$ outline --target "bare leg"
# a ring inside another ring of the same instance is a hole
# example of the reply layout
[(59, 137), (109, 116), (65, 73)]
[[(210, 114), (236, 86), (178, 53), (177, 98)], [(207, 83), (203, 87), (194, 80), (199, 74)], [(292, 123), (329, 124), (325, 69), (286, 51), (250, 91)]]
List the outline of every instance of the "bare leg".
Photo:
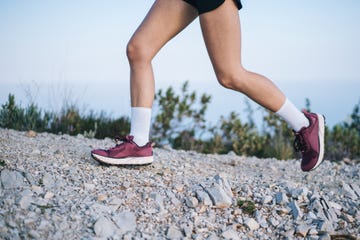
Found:
[(154, 57), (157, 53), (167, 42), (181, 31), (193, 21), (198, 16), (197, 12), (193, 7), (181, 0), (157, 0), (154, 4), (145, 18), (130, 40), (127, 47), (127, 54), (131, 70), (130, 74), (131, 86), (131, 103), (132, 107), (142, 107), (151, 108), (153, 103), (154, 95), (154, 77), (151, 62)]
[(268, 79), (261, 75), (247, 71), (242, 65), (241, 60), (241, 40), (240, 21), (237, 9), (233, 0), (226, 0), (220, 7), (210, 12), (200, 15), (200, 22), (204, 40), (218, 80), (223, 86), (243, 93), (264, 107), (274, 112), (280, 109), (286, 98), (282, 92)]

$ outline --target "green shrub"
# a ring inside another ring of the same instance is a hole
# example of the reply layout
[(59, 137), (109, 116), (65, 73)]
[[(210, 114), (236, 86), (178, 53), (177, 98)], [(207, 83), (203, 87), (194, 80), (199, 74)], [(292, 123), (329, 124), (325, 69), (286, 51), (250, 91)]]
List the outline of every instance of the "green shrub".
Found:
[(256, 207), (254, 202), (249, 200), (238, 200), (237, 202), (237, 206), (243, 210), (243, 212), (249, 215), (253, 215), (256, 211)]
[(221, 117), (219, 131), (216, 135), (221, 137), (223, 144), (223, 148), (221, 151), (222, 153), (226, 153), (233, 150), (236, 154), (241, 155), (253, 156), (254, 155), (262, 155), (264, 140), (265, 140), (257, 131), (255, 125), (250, 124), (246, 123), (242, 123), (239, 117), (235, 112), (231, 112), (228, 118)]
[(285, 121), (281, 120), (278, 116), (270, 111), (265, 110), (265, 114), (263, 118), (264, 122), (263, 131), (263, 136), (265, 137), (265, 141), (263, 145), (263, 149), (264, 157), (274, 157), (278, 159), (291, 159), (296, 156), (293, 147), (293, 142), (294, 136), (292, 130)]
[(329, 159), (336, 160), (340, 160), (344, 158), (356, 159), (360, 158), (360, 113), (359, 109), (360, 103), (358, 103), (354, 108), (349, 120), (350, 121), (345, 122), (335, 125), (332, 129), (327, 131), (325, 141), (326, 145), (325, 157)]
[(8, 100), (6, 103), (2, 105), (0, 112), (0, 127), (13, 129), (22, 131), (25, 130), (29, 130), (44, 131), (49, 130), (49, 122), (51, 121), (52, 115), (49, 113), (42, 113), (38, 106), (32, 103), (25, 109), (20, 106), (16, 104), (15, 96), (9, 93)]
[(155, 117), (152, 127), (152, 138), (160, 144), (170, 144), (175, 148), (182, 148), (187, 150), (202, 149), (202, 140), (195, 140), (196, 138), (200, 139), (202, 133), (206, 132), (205, 115), (206, 111), (211, 98), (211, 96), (204, 94), (198, 99), (196, 92), (189, 92), (188, 86), (189, 86), (187, 81), (182, 85), (180, 94), (176, 94), (172, 87), (168, 87), (164, 93), (160, 88), (155, 97), (155, 105), (158, 109), (157, 114)]
[[(155, 104), (157, 111), (152, 127), (152, 137), (159, 145), (169, 144), (176, 149), (192, 150), (207, 153), (227, 153), (234, 150), (235, 154), (262, 157), (274, 157), (278, 159), (287, 159), (298, 157), (294, 152), (292, 144), (294, 137), (292, 131), (287, 124), (272, 112), (264, 110), (263, 119), (263, 130), (259, 132), (254, 123), (252, 106), (247, 101), (248, 122), (241, 121), (238, 114), (231, 112), (227, 118), (222, 116), (216, 126), (209, 126), (204, 119), (211, 99), (211, 95), (203, 94), (199, 97), (195, 91), (189, 91), (189, 85), (186, 81), (182, 86), (178, 95), (171, 86), (164, 91), (160, 89), (157, 93), (155, 99)], [(83, 134), (87, 137), (103, 138), (129, 134), (130, 128), (130, 121), (128, 117), (112, 118), (104, 113), (97, 114), (91, 111), (86, 114), (81, 114), (79, 109), (75, 105), (64, 107), (60, 113), (48, 112), (43, 112), (36, 104), (32, 103), (25, 108), (17, 104), (14, 95), (9, 94), (7, 102), (1, 105), (0, 114), (0, 127), (18, 130), (33, 130), (39, 132), (46, 131), (54, 133), (64, 133), (72, 135)], [(348, 120), (336, 125), (331, 129), (326, 128), (325, 137), (325, 158), (332, 160), (341, 160), (345, 158), (360, 159), (360, 101), (354, 108)], [(310, 111), (310, 100), (306, 99), (306, 108)]]
[(0, 126), (4, 128), (9, 128), (18, 130), (22, 130), (24, 122), (24, 110), (16, 105), (15, 99), (15, 95), (9, 94), (8, 98), (8, 102), (2, 105), (2, 108), (0, 112)]
[(115, 135), (124, 135), (128, 133), (130, 129), (130, 122), (128, 118), (122, 117), (115, 119), (108, 117), (103, 113), (98, 115), (91, 111), (88, 115), (80, 114), (80, 110), (75, 106), (64, 107), (60, 113), (42, 112), (38, 106), (32, 103), (27, 108), (23, 108), (15, 102), (15, 95), (9, 94), (8, 101), (2, 105), (0, 112), (0, 127), (5, 128), (9, 128), (22, 131), (27, 130), (33, 130), (39, 132), (48, 131), (56, 134), (60, 133), (72, 135), (83, 134), (86, 136), (99, 138), (112, 137)]

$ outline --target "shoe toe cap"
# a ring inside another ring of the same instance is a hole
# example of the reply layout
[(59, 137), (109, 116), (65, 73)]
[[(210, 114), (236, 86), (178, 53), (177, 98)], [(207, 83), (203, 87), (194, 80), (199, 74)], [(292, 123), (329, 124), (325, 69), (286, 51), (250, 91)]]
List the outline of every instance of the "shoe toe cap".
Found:
[(108, 152), (102, 149), (94, 149), (96, 150), (92, 150), (91, 153), (92, 155), (96, 154), (95, 155), (105, 156), (109, 155), (106, 153)]

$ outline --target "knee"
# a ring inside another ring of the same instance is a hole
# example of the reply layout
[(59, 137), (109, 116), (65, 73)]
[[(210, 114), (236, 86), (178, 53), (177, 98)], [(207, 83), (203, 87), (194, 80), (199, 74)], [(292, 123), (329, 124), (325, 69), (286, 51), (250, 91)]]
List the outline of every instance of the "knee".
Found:
[(144, 44), (140, 41), (131, 39), (127, 45), (126, 52), (128, 60), (131, 66), (132, 65), (142, 63), (151, 62), (152, 58), (152, 57), (149, 50), (146, 48), (146, 44)]
[(240, 71), (228, 72), (221, 72), (216, 73), (217, 79), (220, 84), (221, 85), (226, 88), (242, 92), (244, 92), (244, 90), (248, 81), (246, 74), (246, 70), (238, 70)]

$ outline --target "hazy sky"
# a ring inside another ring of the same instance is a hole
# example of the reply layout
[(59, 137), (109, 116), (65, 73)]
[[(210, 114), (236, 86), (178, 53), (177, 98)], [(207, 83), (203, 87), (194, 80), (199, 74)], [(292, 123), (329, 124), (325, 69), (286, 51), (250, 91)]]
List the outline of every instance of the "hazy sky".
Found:
[[(98, 1), (92, 0), (34, 1), (16, 0), (0, 0), (0, 104), (5, 103), (9, 91), (13, 93), (26, 105), (30, 97), (26, 97), (26, 90), (32, 91), (32, 99), (43, 107), (55, 109), (60, 107), (65, 97), (67, 101), (77, 101), (81, 105), (86, 105), (88, 109), (103, 110), (116, 116), (129, 115), (129, 69), (125, 53), (126, 44), (152, 4), (152, 0), (121, 1), (117, 0)], [(345, 119), (360, 99), (360, 0), (332, 0), (303, 1), (285, 0), (243, 0), (243, 9), (239, 12), (242, 25), (242, 41), (243, 63), (250, 70), (266, 75), (275, 82), (296, 105), (303, 108), (306, 97), (310, 98), (313, 110), (323, 112), (327, 117), (328, 124), (332, 125)], [(191, 25), (166, 46), (154, 60), (154, 65), (157, 90), (171, 85), (177, 87), (186, 80), (190, 80), (190, 89), (197, 89), (199, 93), (206, 92), (213, 96), (208, 118), (215, 122), (221, 114), (227, 114), (231, 111), (241, 112), (244, 108), (243, 95), (221, 88), (217, 82), (204, 46), (198, 21), (197, 19)]]

